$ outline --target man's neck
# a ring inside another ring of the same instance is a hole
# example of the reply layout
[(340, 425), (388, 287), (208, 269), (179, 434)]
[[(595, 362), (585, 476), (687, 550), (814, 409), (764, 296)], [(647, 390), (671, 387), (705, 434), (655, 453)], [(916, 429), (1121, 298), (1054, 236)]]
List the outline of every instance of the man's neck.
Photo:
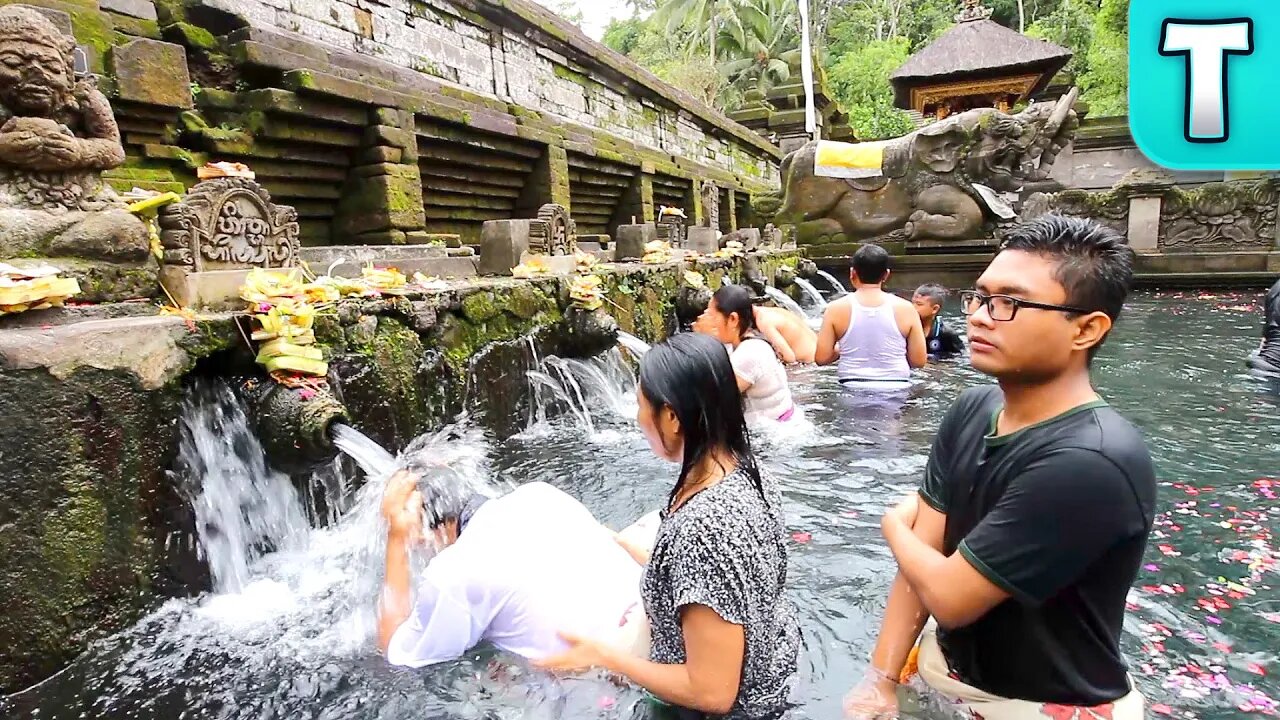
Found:
[(997, 435), (1005, 435), (1046, 420), (1053, 418), (1079, 406), (1100, 399), (1092, 386), (1087, 368), (1083, 368), (1077, 371), (1069, 372), (1047, 381), (1035, 384), (1025, 384), (1001, 380), (1000, 385), (1004, 398), (1004, 405), (997, 424)]

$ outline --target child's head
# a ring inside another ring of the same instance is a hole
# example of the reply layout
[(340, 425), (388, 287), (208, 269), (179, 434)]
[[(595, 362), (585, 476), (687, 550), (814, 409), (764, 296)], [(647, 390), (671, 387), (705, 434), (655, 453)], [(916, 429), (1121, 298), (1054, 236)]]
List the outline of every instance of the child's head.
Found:
[(912, 298), (912, 302), (923, 322), (931, 322), (939, 312), (948, 294), (946, 289), (937, 284), (930, 283), (922, 285), (916, 289)]

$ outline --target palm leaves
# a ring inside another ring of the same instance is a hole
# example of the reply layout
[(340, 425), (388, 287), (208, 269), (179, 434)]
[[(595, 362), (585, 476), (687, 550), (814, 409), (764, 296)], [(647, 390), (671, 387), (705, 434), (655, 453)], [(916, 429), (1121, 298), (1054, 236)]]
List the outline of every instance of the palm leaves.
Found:
[(765, 94), (772, 86), (787, 82), (791, 76), (791, 66), (798, 61), (798, 19), (794, 0), (739, 0), (731, 13), (726, 13), (717, 36), (717, 48), (722, 61), (717, 67), (727, 82), (742, 91), (757, 89)]

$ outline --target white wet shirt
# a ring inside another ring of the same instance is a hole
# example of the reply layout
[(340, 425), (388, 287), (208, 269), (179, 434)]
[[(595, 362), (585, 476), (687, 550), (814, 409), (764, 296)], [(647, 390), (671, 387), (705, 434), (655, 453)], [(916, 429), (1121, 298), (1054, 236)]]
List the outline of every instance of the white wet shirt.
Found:
[(527, 658), (541, 658), (567, 649), (556, 633), (567, 631), (606, 641), (617, 638), (625, 616), (638, 605), (642, 567), (614, 540), (612, 531), (601, 525), (579, 501), (546, 483), (536, 481), (481, 505), (455, 543), (433, 558), (418, 583), (414, 611), (392, 636), (386, 655), (389, 663), (417, 668), (459, 657), (482, 640)]
[(736, 349), (731, 349), (730, 358), (735, 374), (752, 384), (744, 394), (744, 413), (749, 424), (762, 419), (779, 420), (794, 407), (787, 380), (786, 370), (778, 359), (772, 345), (762, 338), (752, 337), (741, 341)]

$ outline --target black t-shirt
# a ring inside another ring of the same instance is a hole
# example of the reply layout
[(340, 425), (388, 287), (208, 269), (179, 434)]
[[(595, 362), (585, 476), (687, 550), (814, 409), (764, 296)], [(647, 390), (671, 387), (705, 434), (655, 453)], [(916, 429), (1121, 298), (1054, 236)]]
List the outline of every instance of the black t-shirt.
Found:
[(935, 317), (926, 337), (927, 354), (932, 359), (953, 357), (964, 353), (965, 347), (963, 340), (958, 333), (946, 325), (940, 317)]
[(1263, 334), (1264, 340), (1260, 354), (1265, 360), (1273, 365), (1280, 366), (1280, 281), (1277, 281), (1268, 292), (1264, 304), (1265, 317)]
[(979, 572), (1013, 596), (970, 625), (938, 634), (950, 667), (964, 682), (999, 696), (1030, 701), (1091, 706), (1118, 700), (1130, 690), (1119, 646), (1127, 592), (1137, 575), (1154, 516), (1155, 475), (1146, 444), (1136, 429), (1104, 402), (1091, 403), (1006, 436), (994, 437), (995, 421), (1004, 399), (997, 386), (968, 389), (950, 409), (935, 439), (920, 492), (924, 501), (947, 516), (944, 553), (960, 552)]

